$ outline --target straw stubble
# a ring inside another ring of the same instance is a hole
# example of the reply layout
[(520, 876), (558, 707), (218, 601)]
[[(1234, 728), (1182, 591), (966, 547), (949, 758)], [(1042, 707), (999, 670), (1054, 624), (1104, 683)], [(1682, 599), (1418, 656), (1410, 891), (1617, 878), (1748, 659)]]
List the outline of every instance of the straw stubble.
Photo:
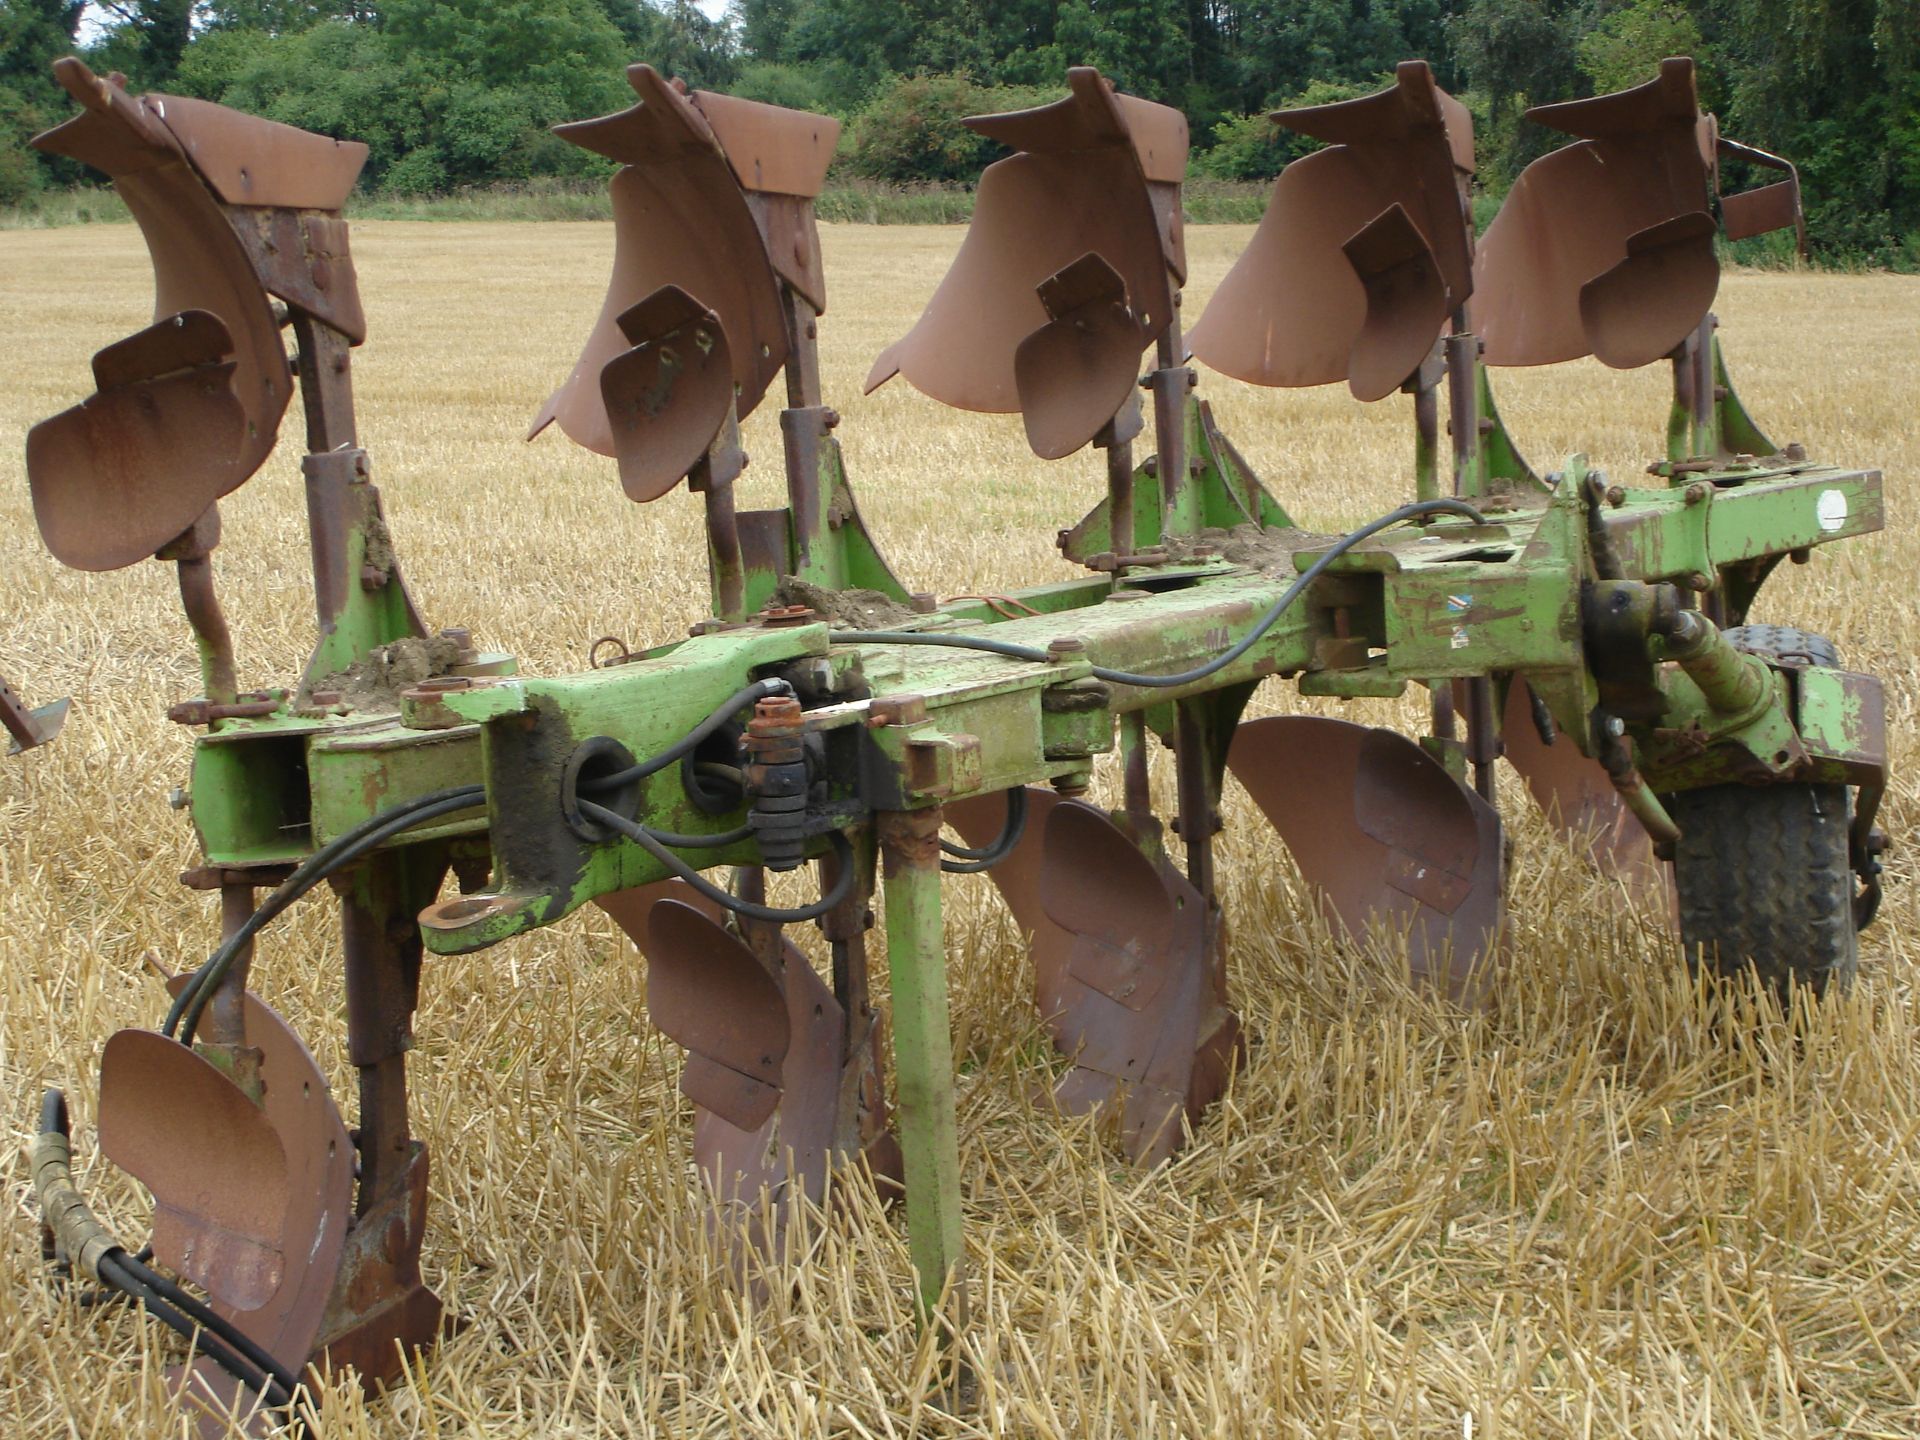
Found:
[[(1910, 1435), (1920, 1421), (1920, 1019), (1911, 972), (1916, 594), (1913, 396), (1920, 391), (1920, 286), (1890, 277), (1730, 275), (1718, 303), (1741, 393), (1776, 439), (1887, 472), (1891, 533), (1824, 551), (1770, 583), (1758, 616), (1818, 630), (1887, 682), (1895, 777), (1882, 816), (1896, 843), (1886, 904), (1853, 998), (1824, 1006), (1797, 1037), (1764, 1016), (1729, 1028), (1695, 995), (1661, 926), (1563, 849), (1508, 782), (1515, 958), (1490, 1012), (1466, 1017), (1392, 983), (1388, 960), (1331, 943), (1277, 841), (1236, 791), (1219, 846), (1234, 996), (1249, 1029), (1249, 1060), (1181, 1157), (1150, 1175), (1126, 1168), (1110, 1135), (1035, 1102), (1050, 1065), (1019, 937), (984, 879), (949, 882), (949, 930), (977, 1404), (956, 1416), (934, 1407), (934, 1351), (913, 1332), (903, 1222), (862, 1195), (832, 1220), (808, 1219), (794, 1258), (756, 1300), (741, 1295), (703, 1235), (675, 1050), (646, 1023), (644, 962), (598, 911), (479, 955), (430, 962), (413, 1063), (416, 1126), (435, 1154), (426, 1272), (467, 1327), (376, 1403), (339, 1378), (325, 1397), (328, 1436), (750, 1435), (755, 1436)], [(34, 536), (20, 460), (24, 428), (89, 391), (89, 352), (143, 322), (149, 281), (130, 228), (0, 233), (7, 360), (0, 371), (1, 673), (34, 700), (76, 697), (58, 744), (0, 767), (0, 1074), (8, 1222), (0, 1241), (0, 1430), (21, 1436), (185, 1433), (160, 1379), (175, 1342), (120, 1308), (84, 1308), (50, 1289), (40, 1265), (23, 1153), (40, 1088), (62, 1084), (74, 1099), (79, 1180), (123, 1237), (144, 1233), (144, 1198), (94, 1147), (94, 1073), (105, 1036), (165, 1010), (154, 968), (197, 964), (216, 930), (210, 900), (175, 883), (195, 851), (165, 792), (185, 779), (189, 739), (161, 717), (198, 679), (164, 567), (88, 576), (58, 568)], [(520, 434), (572, 361), (598, 306), (612, 242), (607, 226), (366, 223), (355, 234), (373, 339), (355, 358), (361, 425), (407, 572), (426, 613), (542, 671), (580, 670), (597, 635), (641, 645), (682, 634), (705, 584), (697, 504), (681, 493), (641, 510), (623, 501), (610, 461)], [(823, 372), (867, 520), (911, 589), (1000, 591), (1062, 575), (1052, 539), (1101, 493), (1097, 463), (1033, 461), (1016, 420), (946, 412), (899, 382), (860, 398), (869, 358), (910, 324), (959, 240), (958, 229), (828, 227)], [(1205, 376), (1222, 425), (1302, 525), (1332, 530), (1406, 499), (1412, 440), (1404, 399), (1362, 409), (1340, 392), (1266, 393)], [(238, 636), (243, 684), (286, 683), (303, 660), (312, 626), (294, 421), (279, 453), (225, 512), (217, 575)], [(1584, 364), (1495, 376), (1508, 423), (1542, 469), (1577, 447), (1630, 484), (1659, 445), (1666, 377)], [(326, 906), (307, 903), (266, 934), (254, 973), (347, 1097), (337, 942)], [(1191, 230), (1190, 321), (1250, 232)], [(779, 440), (770, 408), (749, 422), (745, 506), (779, 495)], [(1417, 727), (1412, 703), (1353, 703), (1350, 716)], [(1275, 687), (1263, 707), (1304, 708)]]

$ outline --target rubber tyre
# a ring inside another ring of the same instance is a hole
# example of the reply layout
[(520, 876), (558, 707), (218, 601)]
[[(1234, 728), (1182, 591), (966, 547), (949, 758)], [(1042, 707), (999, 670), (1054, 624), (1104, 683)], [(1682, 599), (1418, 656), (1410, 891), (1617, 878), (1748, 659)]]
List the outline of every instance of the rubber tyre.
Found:
[[(1722, 977), (1736, 977), (1752, 970), (1784, 1000), (1796, 985), (1805, 985), (1816, 997), (1849, 988), (1858, 969), (1858, 942), (1853, 920), (1853, 878), (1849, 861), (1850, 797), (1846, 786), (1784, 783), (1770, 786), (1717, 786), (1670, 795), (1665, 804), (1682, 831), (1674, 861), (1682, 942), (1690, 968), (1708, 967)], [(1790, 666), (1838, 667), (1838, 649), (1823, 637), (1785, 626), (1745, 625), (1724, 632), (1736, 648)]]

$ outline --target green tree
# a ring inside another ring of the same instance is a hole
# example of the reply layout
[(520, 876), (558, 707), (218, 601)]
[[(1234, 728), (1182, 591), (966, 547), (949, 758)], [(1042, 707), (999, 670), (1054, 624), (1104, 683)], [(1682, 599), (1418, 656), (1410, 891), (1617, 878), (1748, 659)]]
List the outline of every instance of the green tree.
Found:
[(50, 183), (78, 178), (72, 163), (38, 155), (26, 145), (31, 136), (61, 121), (72, 109), (50, 74), (51, 61), (71, 52), (84, 6), (76, 0), (0, 0), (0, 148), (0, 204), (17, 204)]
[(1598, 94), (1642, 84), (1656, 73), (1660, 59), (1672, 56), (1702, 57), (1702, 33), (1690, 12), (1671, 0), (1636, 0), (1611, 12), (1579, 40), (1576, 47), (1577, 64)]
[(193, 36), (194, 0), (101, 0), (99, 8), (116, 22), (99, 48), (99, 57), (106, 67), (126, 72), (136, 89), (165, 88), (177, 73)]

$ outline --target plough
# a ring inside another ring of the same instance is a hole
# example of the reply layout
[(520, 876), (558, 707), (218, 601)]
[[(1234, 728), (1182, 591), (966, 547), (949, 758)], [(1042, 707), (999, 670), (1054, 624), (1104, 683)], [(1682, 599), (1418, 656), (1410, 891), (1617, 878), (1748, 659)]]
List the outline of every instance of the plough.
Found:
[[(1011, 152), (982, 174), (972, 227), (921, 319), (873, 363), (868, 389), (898, 376), (948, 406), (1019, 415), (1039, 456), (1103, 455), (1106, 495), (1058, 540), (1071, 575), (1014, 596), (937, 602), (898, 580), (862, 519), (821, 390), (816, 333), (828, 296), (812, 208), (835, 146), (835, 120), (685, 88), (638, 64), (633, 108), (558, 129), (614, 163), (615, 262), (604, 305), (577, 363), (534, 422), (615, 460), (628, 497), (653, 502), (685, 482), (703, 502), (713, 605), (685, 640), (569, 675), (530, 676), (459, 629), (429, 630), (409, 596), (353, 415), (350, 353), (367, 335), (341, 210), (365, 148), (57, 65), (82, 113), (34, 142), (108, 173), (147, 236), (159, 290), (154, 324), (94, 356), (97, 392), (28, 435), (34, 513), (54, 555), (83, 570), (172, 561), (202, 661), (205, 692), (169, 712), (196, 728), (190, 810), (205, 859), (185, 880), (220, 895), (221, 943), (181, 977), (160, 1028), (115, 1034), (100, 1065), (99, 1145), (153, 1192), (152, 1264), (103, 1230), (70, 1184), (64, 1100), (50, 1095), (33, 1167), (54, 1253), (199, 1336), (179, 1382), (208, 1412), (279, 1416), (312, 1364), (351, 1365), (371, 1387), (444, 1331), (443, 1307), (420, 1272), (429, 1154), (409, 1128), (407, 1051), (425, 958), (492, 947), (597, 903), (645, 953), (652, 1020), (683, 1048), (697, 1162), (722, 1233), (777, 1247), (783, 1198), (820, 1198), (848, 1170), (903, 1191), (919, 1314), (964, 1323), (966, 1296), (941, 906), (942, 872), (986, 872), (1031, 940), (1038, 1008), (1061, 1058), (1058, 1107), (1109, 1116), (1129, 1157), (1152, 1165), (1187, 1143), (1245, 1047), (1230, 991), (1212, 845), (1229, 772), (1280, 832), (1338, 934), (1404, 954), (1409, 974), (1470, 1005), (1498, 983), (1505, 839), (1493, 796), (1498, 757), (1608, 874), (1671, 894), (1690, 963), (1816, 994), (1848, 984), (1876, 896), (1885, 746), (1880, 687), (1816, 636), (1749, 621), (1758, 589), (1780, 561), (1882, 525), (1879, 474), (1824, 466), (1765, 438), (1730, 387), (1713, 314), (1717, 242), (1798, 223), (1798, 179), (1787, 163), (1726, 141), (1697, 106), (1691, 61), (1672, 59), (1643, 87), (1530, 112), (1572, 140), (1529, 168), (1479, 240), (1471, 226), (1472, 121), (1415, 61), (1381, 94), (1274, 117), (1325, 146), (1286, 168), (1254, 238), (1195, 325), (1182, 330), (1184, 118), (1077, 68), (1057, 104), (968, 122)], [(1360, 400), (1412, 399), (1412, 499), (1339, 537), (1299, 530), (1214, 422), (1188, 358), (1261, 386), (1347, 385)], [(319, 639), (297, 681), (241, 691), (212, 574), (220, 501), (260, 468), (298, 385)], [(1488, 369), (1590, 356), (1616, 368), (1671, 363), (1674, 399), (1652, 485), (1614, 485), (1576, 456), (1547, 476), (1526, 465), (1495, 410)], [(248, 987), (257, 935), (324, 879), (338, 891), (354, 1128), (306, 1047)], [(1263, 681), (1330, 698), (1431, 692), (1431, 732), (1414, 738), (1317, 715), (1240, 719)], [(780, 384), (786, 505), (739, 510), (740, 422)], [(1178, 804), (1170, 826), (1153, 813), (1148, 777), (1155, 748), (1170, 749)], [(818, 898), (772, 906), (765, 877), (813, 865)], [(1781, 172), (1761, 189), (1719, 193), (1725, 156)], [(868, 979), (876, 894), (891, 985), (886, 1018)], [(832, 951), (822, 975), (784, 932), (814, 922)], [(1119, 769), (1118, 809), (1086, 799), (1103, 756)]]

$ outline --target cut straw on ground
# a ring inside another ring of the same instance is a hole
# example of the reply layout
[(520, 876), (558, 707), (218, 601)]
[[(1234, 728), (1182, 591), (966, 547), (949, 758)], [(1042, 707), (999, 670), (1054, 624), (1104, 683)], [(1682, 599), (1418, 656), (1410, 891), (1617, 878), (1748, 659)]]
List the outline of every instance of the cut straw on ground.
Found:
[[(1137, 1173), (1099, 1126), (1036, 1102), (1051, 1068), (1021, 940), (985, 879), (950, 881), (947, 951), (956, 1037), (975, 1404), (941, 1410), (933, 1344), (913, 1329), (904, 1221), (858, 1189), (751, 1298), (704, 1237), (676, 1050), (647, 1023), (644, 961), (598, 911), (484, 953), (429, 962), (412, 1065), (415, 1126), (434, 1154), (425, 1272), (465, 1328), (372, 1402), (340, 1375), (323, 1397), (327, 1437), (744, 1436), (1910, 1436), (1920, 1430), (1920, 1014), (1913, 977), (1918, 696), (1920, 286), (1901, 278), (1731, 274), (1718, 304), (1735, 381), (1764, 428), (1828, 461), (1886, 468), (1889, 533), (1818, 553), (1769, 582), (1755, 617), (1818, 630), (1887, 684), (1894, 779), (1881, 816), (1897, 847), (1856, 992), (1791, 1026), (1753, 1007), (1731, 1017), (1694, 991), (1665, 928), (1558, 843), (1507, 777), (1501, 800), (1514, 841), (1512, 958), (1491, 1010), (1468, 1016), (1396, 983), (1391, 960), (1332, 943), (1278, 842), (1236, 790), (1219, 845), (1233, 993), (1250, 1036), (1247, 1062), (1173, 1165)], [(127, 226), (1, 233), (0, 670), (30, 700), (76, 699), (58, 743), (0, 766), (0, 1185), (0, 1432), (10, 1437), (189, 1435), (161, 1378), (179, 1344), (123, 1307), (82, 1307), (43, 1273), (24, 1157), (41, 1088), (66, 1086), (75, 1108), (77, 1179), (123, 1238), (145, 1237), (146, 1201), (96, 1150), (94, 1080), (104, 1038), (167, 1008), (155, 969), (197, 964), (217, 935), (213, 901), (176, 883), (197, 857), (167, 791), (186, 779), (191, 736), (162, 718), (199, 680), (165, 566), (91, 576), (59, 568), (34, 535), (21, 458), (24, 429), (90, 392), (90, 352), (146, 322), (152, 296), (142, 244)], [(609, 460), (521, 434), (573, 361), (600, 304), (613, 238), (606, 225), (373, 223), (355, 229), (372, 339), (355, 357), (360, 424), (408, 577), (433, 625), (462, 625), (533, 672), (581, 671), (596, 636), (658, 644), (698, 618), (705, 572), (697, 501), (625, 502)], [(978, 594), (1064, 577), (1052, 540), (1103, 492), (1095, 457), (1045, 466), (1027, 454), (1018, 419), (947, 412), (899, 381), (861, 398), (870, 357), (910, 325), (961, 238), (957, 228), (827, 228), (823, 375), (867, 521), (910, 588)], [(1203, 375), (1220, 423), (1301, 525), (1329, 531), (1409, 498), (1412, 422), (1403, 398), (1362, 409), (1339, 390), (1267, 393)], [(313, 630), (296, 416), (264, 472), (228, 503), (216, 570), (248, 686), (289, 681)], [(1494, 375), (1504, 417), (1540, 469), (1576, 448), (1631, 485), (1661, 445), (1667, 376), (1584, 364)], [(312, 1046), (350, 1112), (337, 937), (327, 905), (306, 901), (262, 937), (256, 983)], [(1191, 230), (1190, 323), (1251, 232)], [(771, 405), (749, 422), (745, 507), (779, 496), (779, 436)], [(1338, 713), (1417, 731), (1419, 704), (1353, 703)], [(1271, 686), (1263, 707), (1309, 708)]]

